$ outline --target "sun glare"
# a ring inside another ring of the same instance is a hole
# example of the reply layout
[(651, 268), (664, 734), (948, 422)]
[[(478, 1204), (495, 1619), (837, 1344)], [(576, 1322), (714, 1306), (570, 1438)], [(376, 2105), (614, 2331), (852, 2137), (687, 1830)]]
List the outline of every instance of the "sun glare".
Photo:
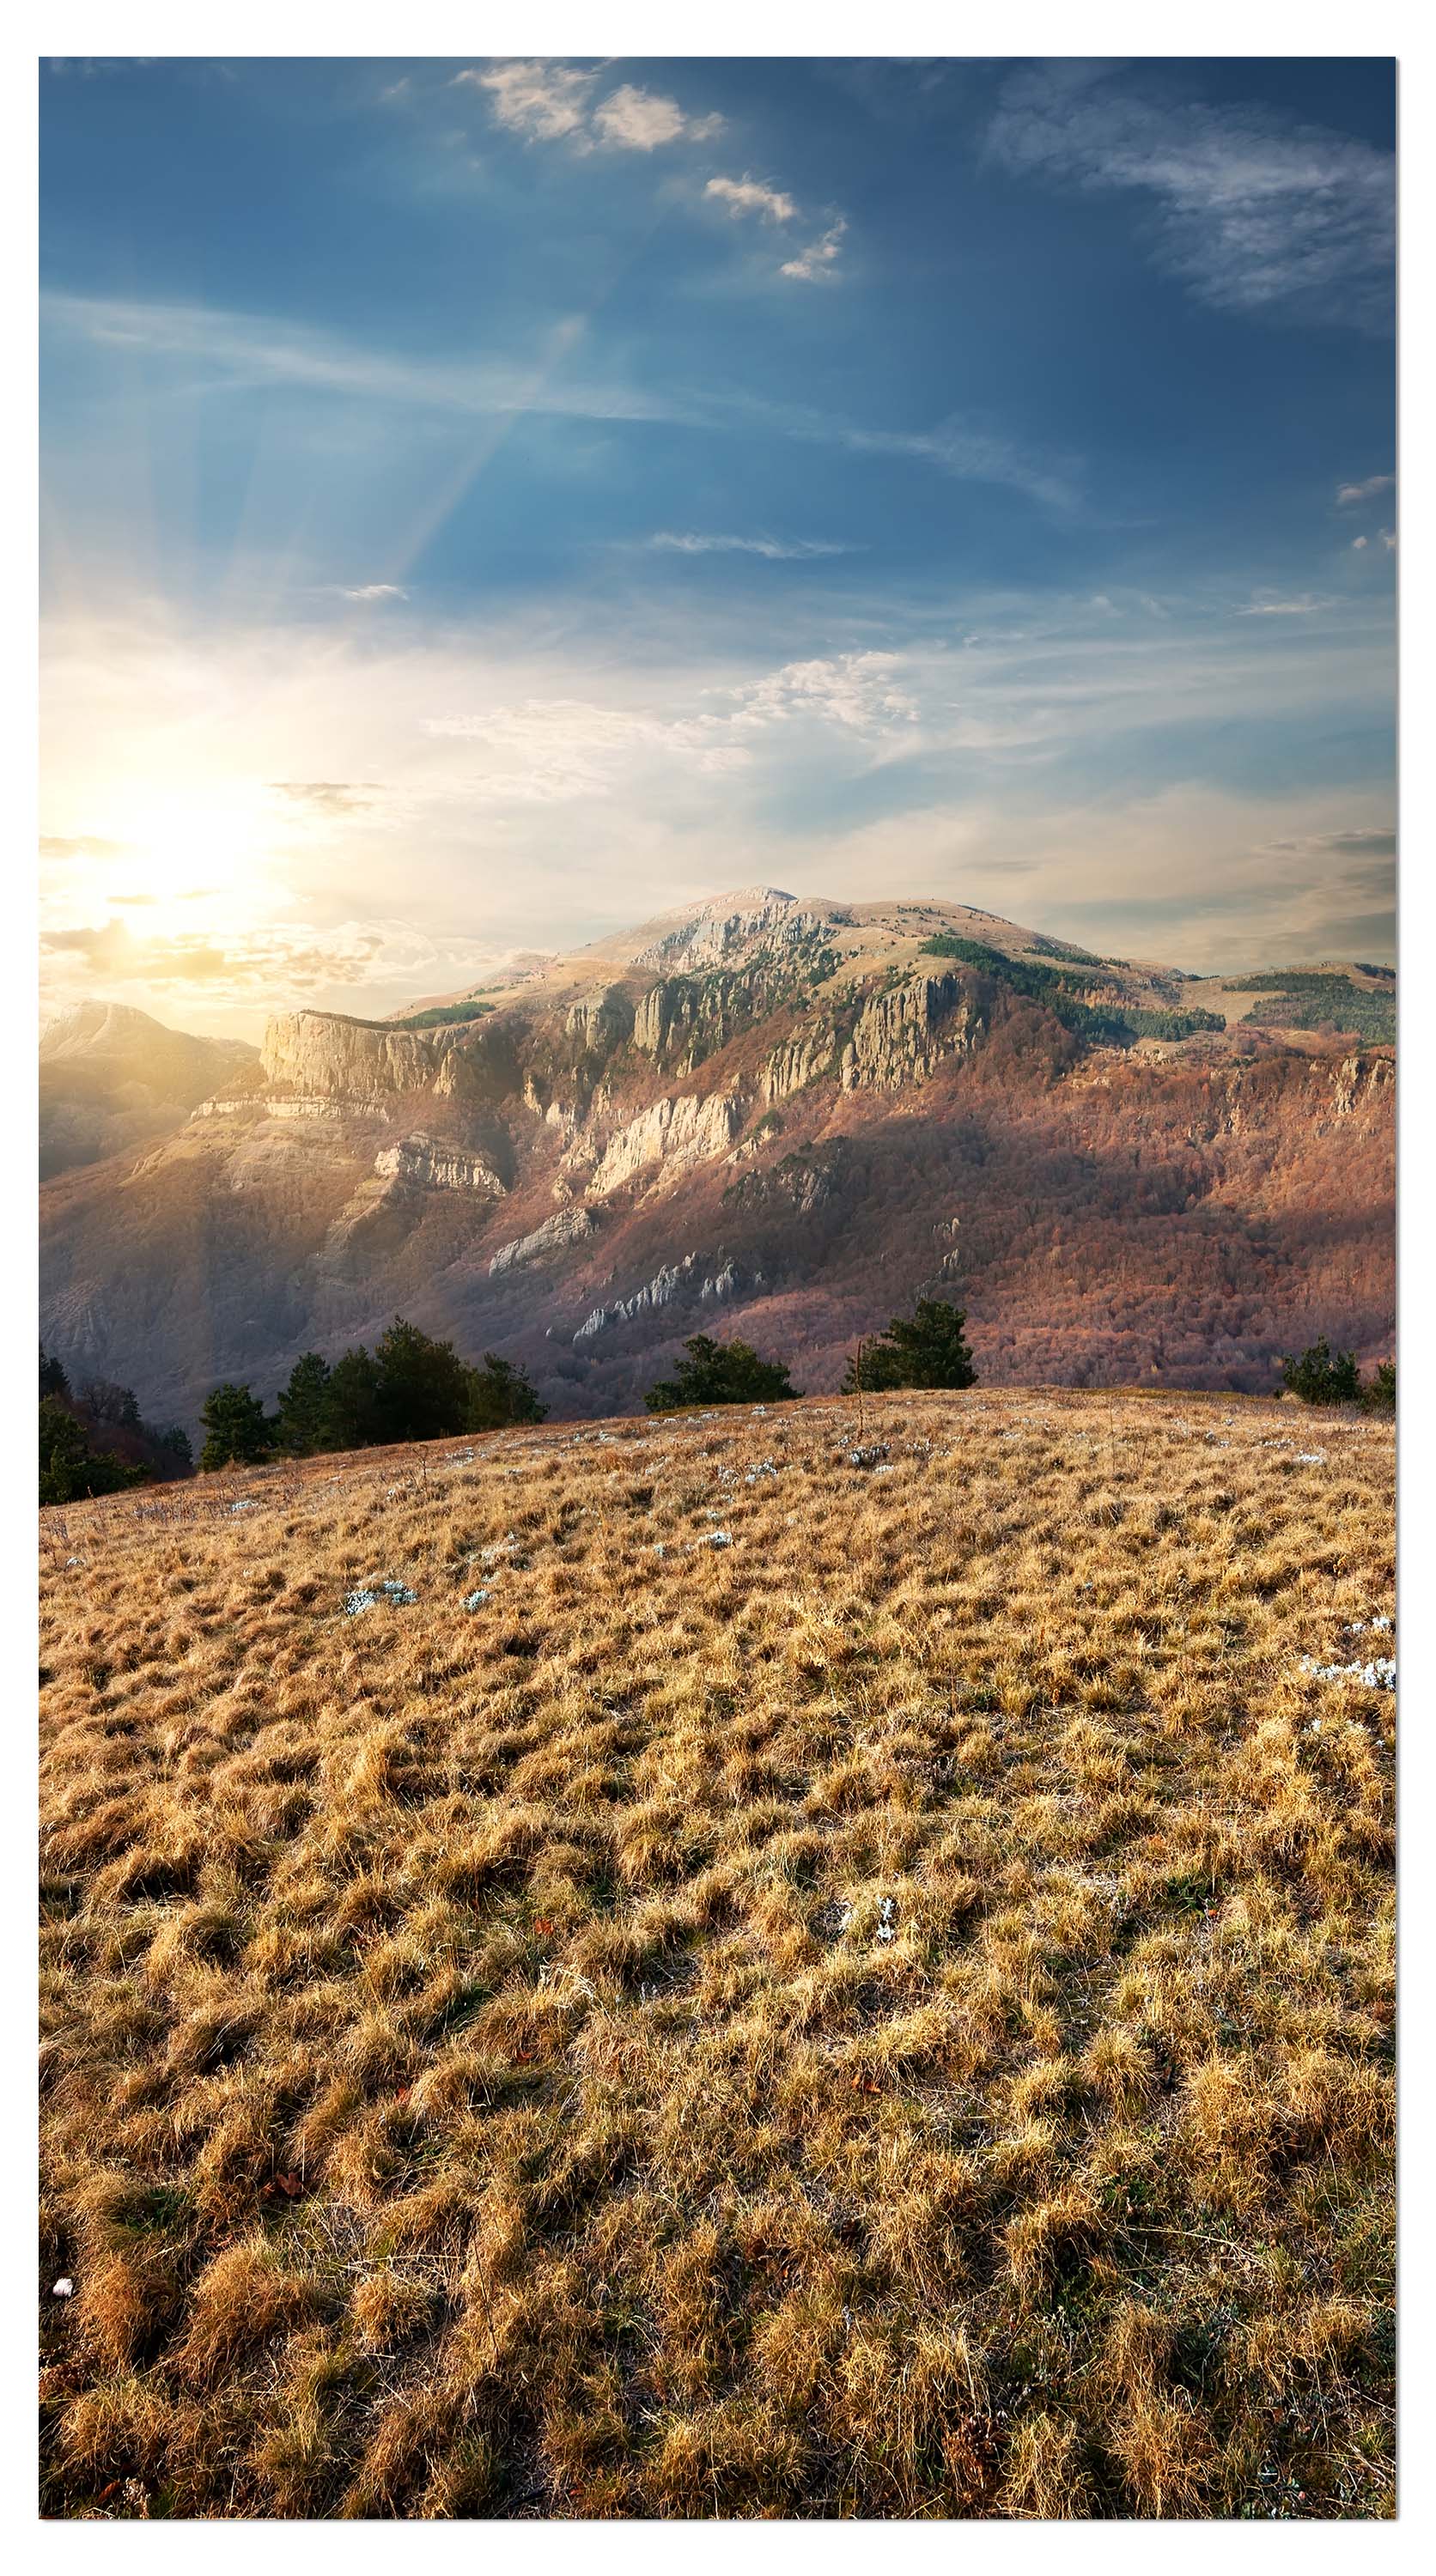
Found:
[(147, 929), (167, 936), (241, 926), (272, 906), (272, 813), (265, 792), (233, 781), (219, 785), (143, 793), (116, 815), (114, 836), (121, 853), (106, 860), (104, 893), (111, 902), (143, 904)]

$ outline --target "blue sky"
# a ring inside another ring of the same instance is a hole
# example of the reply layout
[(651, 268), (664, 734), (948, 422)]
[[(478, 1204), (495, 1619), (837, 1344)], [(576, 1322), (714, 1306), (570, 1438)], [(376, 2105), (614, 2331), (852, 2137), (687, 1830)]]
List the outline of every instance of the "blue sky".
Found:
[(42, 69), (45, 971), (55, 1001), (102, 989), (196, 1026), (245, 1028), (297, 998), (362, 1012), (464, 982), (514, 946), (565, 946), (724, 885), (760, 880), (847, 898), (943, 894), (1103, 947), (1198, 966), (1392, 951), (1394, 506), (1393, 67), (1380, 61), (1004, 62), (485, 61), (59, 63)]

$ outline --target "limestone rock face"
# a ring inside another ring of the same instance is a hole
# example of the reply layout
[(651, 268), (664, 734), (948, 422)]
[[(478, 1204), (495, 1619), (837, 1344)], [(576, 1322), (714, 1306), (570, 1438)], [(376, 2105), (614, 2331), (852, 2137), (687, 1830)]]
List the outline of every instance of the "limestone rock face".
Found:
[(499, 1247), (490, 1259), (489, 1271), (492, 1276), (543, 1258), (591, 1235), (596, 1231), (595, 1220), (585, 1208), (559, 1211), (530, 1232)]
[(659, 1100), (610, 1139), (592, 1176), (589, 1194), (602, 1198), (657, 1162), (664, 1166), (664, 1179), (727, 1150), (743, 1124), (744, 1107), (739, 1095), (716, 1093), (702, 1099), (691, 1096)]
[(697, 1265), (698, 1255), (690, 1251), (678, 1261), (664, 1266), (655, 1276), (628, 1297), (594, 1310), (577, 1329), (573, 1338), (579, 1344), (614, 1326), (665, 1306), (689, 1280)]
[(465, 1032), (459, 1029), (399, 1030), (311, 1011), (300, 1011), (271, 1018), (266, 1028), (260, 1059), (266, 1079), (300, 1097), (376, 1102), (394, 1095), (432, 1088), (441, 1063)]
[(1347, 1117), (1360, 1107), (1377, 1099), (1389, 1090), (1394, 1091), (1395, 1066), (1390, 1058), (1354, 1053), (1341, 1061), (1332, 1077), (1333, 1107), (1336, 1117)]
[(375, 1174), (412, 1187), (505, 1194), (505, 1184), (483, 1156), (416, 1133), (378, 1152), (374, 1162)]
[(797, 942), (841, 916), (833, 905), (811, 910), (789, 893), (769, 887), (745, 887), (683, 916), (670, 928), (654, 924), (660, 934), (635, 956), (633, 963), (664, 968), (709, 969), (750, 953), (755, 947)]
[(308, 1010), (275, 1016), (267, 1024), (260, 1060), (266, 1081), (280, 1094), (379, 1106), (421, 1091), (456, 1101), (490, 1102), (506, 1095), (518, 1082), (508, 1031), (488, 1020), (423, 1030), (401, 1029)]
[(605, 1051), (625, 1041), (634, 1031), (634, 1008), (621, 986), (613, 986), (599, 996), (572, 1004), (566, 1015), (565, 1034), (571, 1038), (577, 1038), (586, 1049)]
[(873, 997), (860, 1012), (841, 1060), (840, 1077), (845, 1092), (865, 1087), (892, 1089), (923, 1080), (940, 1055), (970, 1051), (979, 1041), (985, 1022), (977, 1006), (964, 998), (964, 987), (958, 975), (918, 976)]
[(817, 1029), (805, 1032), (801, 1031), (767, 1058), (763, 1068), (763, 1097), (765, 1105), (771, 1106), (805, 1088), (834, 1065), (835, 1048), (833, 1036), (829, 1029)]

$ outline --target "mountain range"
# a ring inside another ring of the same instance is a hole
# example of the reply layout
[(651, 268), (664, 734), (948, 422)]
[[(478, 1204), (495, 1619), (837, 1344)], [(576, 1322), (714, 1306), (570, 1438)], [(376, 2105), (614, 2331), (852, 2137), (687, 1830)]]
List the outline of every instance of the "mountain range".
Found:
[(913, 900), (847, 905), (750, 886), (564, 956), (525, 955), (488, 984), (373, 1021), (304, 1009), (271, 1018), (261, 1047), (187, 1036), (117, 1004), (90, 1003), (49, 1027), (41, 1043), (42, 1336), (72, 1371), (133, 1385), (146, 1412), (193, 1423), (209, 1386), (234, 1376), (270, 1396), (300, 1352), (371, 1340), (396, 1311), (454, 1338), (467, 1357), (493, 1347), (522, 1362), (558, 1414), (631, 1410), (686, 1334), (731, 1329), (787, 1360), (809, 1391), (834, 1387), (852, 1343), (925, 1288), (964, 1303), (979, 1374), (990, 1380), (1271, 1389), (1276, 1357), (1322, 1333), (1365, 1360), (1389, 1356), (1394, 1322), (1394, 975), (1344, 961), (1215, 977), (1094, 954), (963, 905)]

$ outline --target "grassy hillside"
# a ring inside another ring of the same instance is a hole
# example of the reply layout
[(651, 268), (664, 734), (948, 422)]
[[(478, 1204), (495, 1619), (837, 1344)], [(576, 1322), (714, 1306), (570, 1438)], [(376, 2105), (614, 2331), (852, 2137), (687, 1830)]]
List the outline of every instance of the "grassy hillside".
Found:
[(1361, 1672), (1392, 1647), (1392, 1434), (1260, 1402), (973, 1392), (680, 1419), (544, 1429), (224, 1480), (45, 1516), (43, 2436), (47, 2510), (64, 2515), (1367, 2516), (1391, 2511), (1392, 1697)]

